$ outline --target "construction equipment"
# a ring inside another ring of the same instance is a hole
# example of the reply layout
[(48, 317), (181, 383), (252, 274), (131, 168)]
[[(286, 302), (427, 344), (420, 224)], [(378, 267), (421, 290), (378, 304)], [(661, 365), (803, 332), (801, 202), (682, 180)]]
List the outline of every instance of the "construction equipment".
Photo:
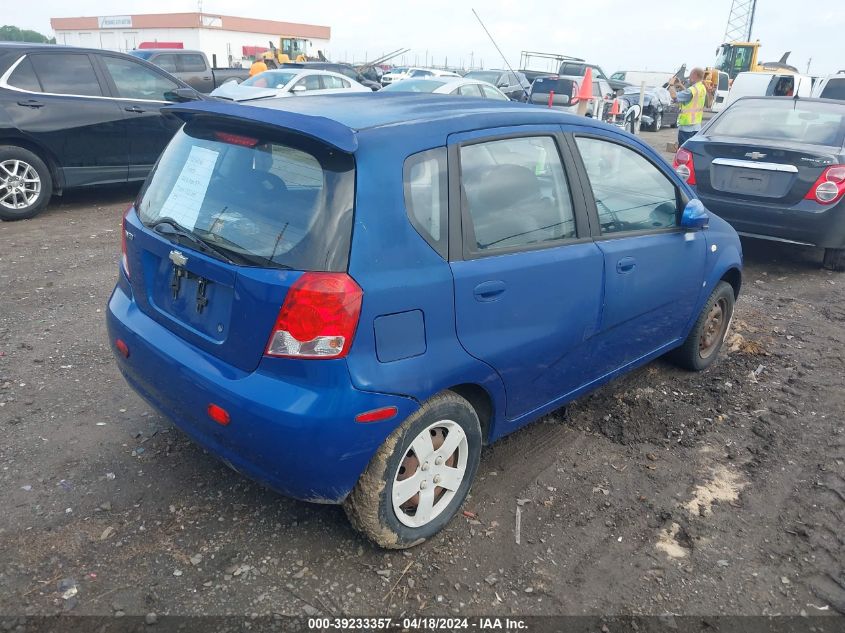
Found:
[(767, 72), (776, 71), (794, 74), (798, 72), (796, 68), (786, 63), (791, 52), (786, 52), (778, 62), (758, 62), (758, 56), (761, 45), (759, 41), (753, 42), (731, 42), (721, 44), (716, 52), (716, 61), (714, 65), (715, 70), (727, 73), (732, 81), (741, 72)]
[(321, 50), (317, 52), (317, 57), (312, 57), (308, 55), (307, 51), (310, 41), (306, 39), (289, 36), (280, 36), (278, 48), (273, 41), (269, 42), (270, 51), (264, 53), (262, 57), (266, 60), (270, 60), (274, 61), (279, 65), (292, 62), (321, 61), (327, 61)]

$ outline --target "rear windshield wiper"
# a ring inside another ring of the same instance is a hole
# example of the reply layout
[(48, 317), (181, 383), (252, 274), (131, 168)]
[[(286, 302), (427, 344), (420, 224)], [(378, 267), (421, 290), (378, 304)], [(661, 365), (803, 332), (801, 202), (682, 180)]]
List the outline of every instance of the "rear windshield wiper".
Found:
[(149, 225), (148, 226), (159, 234), (168, 237), (178, 237), (183, 238), (189, 241), (201, 251), (207, 254), (212, 254), (231, 264), (235, 263), (224, 251), (213, 246), (170, 218), (161, 218)]
[(235, 242), (210, 231), (199, 229), (209, 237), (202, 240), (209, 246), (213, 243), (225, 245), (226, 252), (230, 252), (235, 254), (244, 260), (244, 262), (258, 266), (270, 266), (283, 269), (293, 269), (290, 266), (273, 261), (272, 257), (265, 257), (258, 255), (252, 255), (235, 250), (243, 248)]

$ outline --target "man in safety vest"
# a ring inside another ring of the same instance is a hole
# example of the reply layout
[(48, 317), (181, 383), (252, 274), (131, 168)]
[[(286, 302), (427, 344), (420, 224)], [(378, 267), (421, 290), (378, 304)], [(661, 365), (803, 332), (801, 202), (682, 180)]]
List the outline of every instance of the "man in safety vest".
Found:
[(249, 72), (249, 76), (251, 77), (262, 72), (268, 71), (268, 66), (264, 59), (258, 57), (251, 66)]
[[(680, 112), (678, 120), (678, 147), (682, 146), (684, 142), (696, 134), (701, 128), (707, 93), (707, 89), (703, 81), (705, 72), (699, 68), (694, 68), (690, 73), (690, 87), (677, 92), (671, 85), (669, 91), (680, 105)], [(680, 85), (680, 80), (674, 80)]]

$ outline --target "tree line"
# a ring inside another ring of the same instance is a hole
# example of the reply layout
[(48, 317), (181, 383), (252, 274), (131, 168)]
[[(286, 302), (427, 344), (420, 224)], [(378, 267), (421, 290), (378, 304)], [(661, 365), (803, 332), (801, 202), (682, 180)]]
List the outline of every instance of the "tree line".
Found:
[(55, 38), (50, 38), (34, 30), (23, 29), (10, 25), (5, 25), (0, 28), (0, 41), (25, 42), (43, 43), (56, 44)]

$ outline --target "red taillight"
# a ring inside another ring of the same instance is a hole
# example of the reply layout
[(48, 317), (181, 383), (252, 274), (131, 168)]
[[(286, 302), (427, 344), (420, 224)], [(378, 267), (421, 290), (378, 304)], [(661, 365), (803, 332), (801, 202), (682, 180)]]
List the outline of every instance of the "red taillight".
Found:
[(355, 422), (365, 423), (380, 421), (392, 418), (397, 414), (398, 410), (397, 406), (390, 406), (376, 409), (361, 413), (355, 416)]
[(230, 419), (229, 413), (224, 409), (218, 405), (212, 403), (207, 406), (207, 413), (212, 420), (224, 426), (229, 424)]
[(252, 148), (258, 144), (258, 139), (253, 138), (241, 135), (217, 131), (214, 134), (216, 140), (229, 144)]
[(819, 178), (807, 193), (805, 199), (815, 200), (820, 203), (825, 205), (832, 204), (840, 200), (845, 192), (845, 165), (834, 165), (826, 168)]
[(265, 353), (270, 356), (301, 358), (339, 358), (347, 355), (358, 323), (363, 292), (351, 277), (345, 273), (306, 272), (290, 288), (278, 316), (269, 340)]
[(686, 149), (680, 148), (676, 154), (673, 163), (673, 167), (678, 175), (689, 185), (695, 185), (696, 183), (693, 154)]
[(130, 206), (127, 210), (123, 217), (121, 227), (121, 262), (124, 272), (129, 279), (130, 273), (127, 254), (127, 235), (126, 218), (134, 206)]

